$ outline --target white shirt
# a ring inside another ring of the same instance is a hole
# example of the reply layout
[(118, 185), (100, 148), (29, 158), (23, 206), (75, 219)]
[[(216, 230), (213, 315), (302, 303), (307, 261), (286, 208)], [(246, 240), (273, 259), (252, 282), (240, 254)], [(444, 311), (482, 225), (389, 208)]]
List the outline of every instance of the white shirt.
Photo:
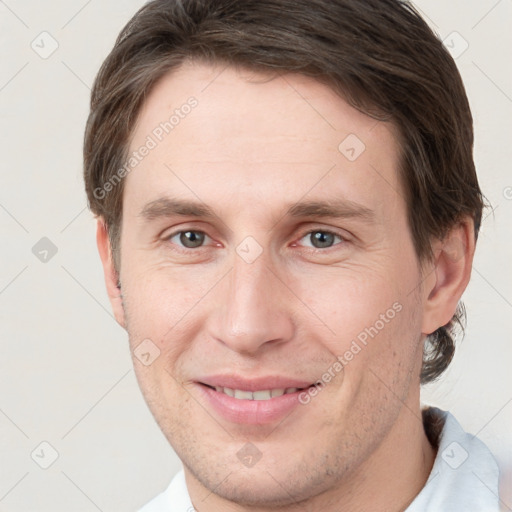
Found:
[[(434, 408), (427, 410), (444, 424), (440, 434), (438, 452), (432, 469), (426, 484), (405, 512), (499, 512), (498, 486), (499, 470), (496, 461), (487, 447), (477, 438), (465, 432), (457, 421), (450, 413)], [(139, 512), (195, 512), (188, 492), (183, 469), (172, 480), (168, 488), (140, 509)]]

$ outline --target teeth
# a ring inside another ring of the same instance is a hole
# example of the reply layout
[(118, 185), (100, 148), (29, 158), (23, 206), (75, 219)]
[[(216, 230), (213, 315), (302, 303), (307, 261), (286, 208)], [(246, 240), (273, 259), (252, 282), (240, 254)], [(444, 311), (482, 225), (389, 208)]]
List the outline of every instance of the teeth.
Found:
[(248, 400), (268, 400), (275, 397), (279, 397), (285, 394), (294, 393), (300, 389), (295, 387), (291, 388), (283, 388), (268, 390), (259, 390), (254, 392), (234, 389), (223, 387), (216, 386), (215, 389), (218, 392), (222, 392), (228, 396), (233, 397), (237, 399)]
[(229, 388), (224, 388), (224, 390), (223, 391), (221, 387), (219, 390), (219, 391), (223, 392), (229, 396), (234, 397), (235, 395), (234, 390)]
[(271, 391), (265, 390), (261, 391), (256, 391), (252, 393), (253, 397), (253, 400), (269, 400), (271, 397)]
[(235, 390), (234, 391), (234, 398), (239, 399), (243, 399), (252, 400), (253, 398), (253, 393), (249, 391)]

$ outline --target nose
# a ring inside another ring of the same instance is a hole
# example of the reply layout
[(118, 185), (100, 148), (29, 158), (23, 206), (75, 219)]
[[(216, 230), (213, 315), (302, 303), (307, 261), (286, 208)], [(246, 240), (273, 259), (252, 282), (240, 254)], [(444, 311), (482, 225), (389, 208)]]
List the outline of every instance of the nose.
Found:
[(209, 317), (209, 335), (235, 352), (253, 355), (267, 346), (285, 342), (293, 338), (294, 326), (292, 311), (292, 294), (271, 264), (264, 253), (255, 261), (248, 263), (235, 254), (233, 268), (216, 292), (213, 311)]

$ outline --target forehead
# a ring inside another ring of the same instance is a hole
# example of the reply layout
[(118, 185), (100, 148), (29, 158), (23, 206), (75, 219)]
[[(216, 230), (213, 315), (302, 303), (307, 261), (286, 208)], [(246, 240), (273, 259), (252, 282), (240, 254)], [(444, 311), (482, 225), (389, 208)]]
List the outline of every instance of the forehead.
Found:
[(397, 176), (398, 150), (394, 127), (388, 123), (378, 122), (350, 106), (330, 88), (308, 77), (292, 74), (280, 76), (194, 62), (188, 62), (178, 69), (166, 74), (154, 87), (142, 108), (130, 145), (130, 152), (137, 151), (144, 146), (152, 147), (128, 175), (125, 192), (136, 201), (149, 200), (170, 192), (174, 195), (206, 194), (213, 201), (223, 201), (236, 190), (242, 206), (244, 200), (243, 191), (252, 193), (252, 197), (263, 200), (297, 200), (306, 194), (343, 191), (348, 198), (383, 206), (400, 202), (400, 187)]

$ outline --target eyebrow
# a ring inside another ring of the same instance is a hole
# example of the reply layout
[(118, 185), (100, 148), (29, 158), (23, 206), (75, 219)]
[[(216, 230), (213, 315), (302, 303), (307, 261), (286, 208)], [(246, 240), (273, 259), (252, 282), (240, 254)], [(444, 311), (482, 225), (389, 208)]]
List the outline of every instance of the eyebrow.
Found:
[[(329, 218), (354, 218), (371, 223), (375, 218), (375, 212), (367, 207), (353, 201), (344, 199), (322, 201), (318, 200), (308, 201), (302, 201), (289, 206), (286, 213), (281, 219), (287, 216), (295, 218), (302, 217)], [(166, 197), (162, 197), (146, 204), (142, 209), (139, 215), (148, 221), (176, 216), (191, 217), (198, 217), (210, 219), (218, 217), (215, 213), (212, 208), (201, 202)]]
[(369, 223), (375, 219), (375, 212), (367, 207), (353, 201), (345, 199), (337, 199), (339, 200), (317, 201), (309, 201), (296, 203), (288, 209), (287, 214), (292, 217), (318, 217), (341, 218), (355, 218)]
[(203, 203), (189, 200), (183, 200), (165, 197), (162, 197), (146, 204), (138, 215), (151, 222), (156, 219), (177, 216), (187, 216), (209, 218), (216, 217), (216, 216), (212, 209)]

